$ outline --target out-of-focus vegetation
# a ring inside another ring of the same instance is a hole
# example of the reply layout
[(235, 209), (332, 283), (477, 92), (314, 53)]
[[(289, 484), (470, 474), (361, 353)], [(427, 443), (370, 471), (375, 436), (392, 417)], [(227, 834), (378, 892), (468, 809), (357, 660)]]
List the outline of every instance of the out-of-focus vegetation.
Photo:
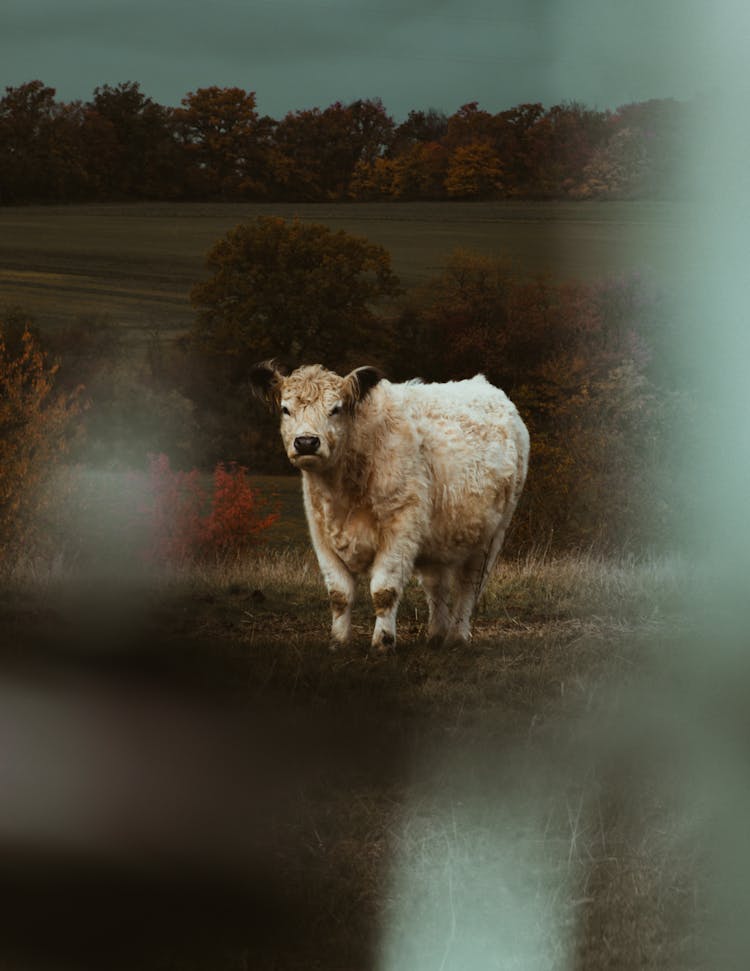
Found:
[(23, 557), (49, 551), (54, 544), (52, 522), (47, 518), (54, 503), (51, 487), (60, 463), (68, 452), (76, 430), (74, 423), (81, 413), (81, 388), (63, 389), (56, 387), (55, 380), (59, 365), (50, 362), (29, 328), (29, 322), (19, 313), (7, 317), (0, 327), (0, 567), (13, 564)]
[(250, 484), (246, 468), (218, 463), (213, 472), (210, 487), (206, 486), (198, 468), (187, 472), (172, 469), (168, 457), (163, 454), (149, 456), (149, 469), (144, 473), (131, 473), (131, 487), (127, 492), (138, 497), (133, 513), (134, 525), (146, 541), (139, 552), (149, 562), (159, 565), (177, 565), (187, 562), (233, 557), (247, 553), (261, 541), (265, 532), (278, 518), (278, 511), (272, 503)]

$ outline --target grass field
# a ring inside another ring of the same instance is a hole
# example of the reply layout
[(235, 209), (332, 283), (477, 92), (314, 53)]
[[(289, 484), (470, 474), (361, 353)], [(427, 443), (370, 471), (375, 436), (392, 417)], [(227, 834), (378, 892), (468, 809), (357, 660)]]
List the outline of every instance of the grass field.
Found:
[(670, 271), (671, 254), (679, 244), (684, 210), (669, 203), (520, 203), (476, 203), (255, 205), (151, 204), (2, 208), (0, 212), (0, 305), (21, 305), (45, 325), (85, 315), (105, 314), (125, 328), (167, 332), (185, 330), (193, 321), (188, 296), (190, 288), (203, 274), (203, 258), (213, 242), (234, 225), (265, 213), (316, 221), (365, 237), (389, 249), (395, 270), (406, 288), (415, 287), (439, 272), (451, 250), (460, 247), (512, 258), (523, 273), (547, 273), (559, 279), (596, 279), (636, 269), (655, 272), (659, 277)]

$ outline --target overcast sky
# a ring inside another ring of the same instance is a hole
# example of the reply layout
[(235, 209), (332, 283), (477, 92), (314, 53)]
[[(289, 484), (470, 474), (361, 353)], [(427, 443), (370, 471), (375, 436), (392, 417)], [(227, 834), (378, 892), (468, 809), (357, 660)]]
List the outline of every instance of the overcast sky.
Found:
[(88, 99), (98, 84), (138, 80), (144, 92), (163, 104), (177, 105), (186, 92), (210, 85), (236, 85), (257, 93), (259, 110), (278, 118), (290, 110), (378, 96), (398, 120), (412, 108), (435, 107), (450, 112), (470, 100), (493, 112), (529, 100), (549, 105), (572, 99), (600, 109), (655, 97), (689, 98), (722, 82), (724, 75), (744, 67), (746, 38), (733, 21), (736, 0), (383, 0), (0, 0), (0, 86), (17, 85), (37, 77), (56, 89), (61, 100)]

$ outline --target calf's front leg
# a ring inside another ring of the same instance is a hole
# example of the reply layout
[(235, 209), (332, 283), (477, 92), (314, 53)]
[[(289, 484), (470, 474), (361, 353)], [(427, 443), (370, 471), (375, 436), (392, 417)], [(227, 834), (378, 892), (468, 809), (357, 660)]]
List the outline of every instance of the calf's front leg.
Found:
[(351, 615), (355, 592), (355, 580), (347, 570), (339, 570), (335, 574), (330, 571), (324, 571), (324, 576), (328, 592), (332, 615), (330, 649), (335, 650), (347, 644), (351, 638)]
[(316, 556), (328, 593), (332, 616), (330, 649), (335, 650), (347, 644), (351, 637), (351, 616), (356, 587), (355, 578), (345, 564), (328, 545), (314, 518), (309, 516), (308, 522)]
[(412, 574), (417, 547), (403, 542), (396, 546), (382, 550), (376, 556), (371, 573), (370, 590), (376, 617), (372, 640), (372, 649), (382, 652), (394, 649), (396, 644), (396, 620), (399, 603), (405, 586)]

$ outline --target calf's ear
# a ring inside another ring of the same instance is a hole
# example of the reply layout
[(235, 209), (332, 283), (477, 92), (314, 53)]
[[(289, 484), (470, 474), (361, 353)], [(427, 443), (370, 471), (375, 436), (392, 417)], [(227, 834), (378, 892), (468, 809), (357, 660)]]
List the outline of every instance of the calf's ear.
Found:
[(384, 378), (383, 373), (375, 367), (369, 366), (364, 366), (351, 371), (345, 379), (344, 401), (351, 410), (370, 393), (369, 392)]
[(253, 393), (264, 402), (273, 411), (279, 410), (281, 397), (281, 380), (289, 371), (274, 358), (254, 365), (249, 372), (249, 380)]

